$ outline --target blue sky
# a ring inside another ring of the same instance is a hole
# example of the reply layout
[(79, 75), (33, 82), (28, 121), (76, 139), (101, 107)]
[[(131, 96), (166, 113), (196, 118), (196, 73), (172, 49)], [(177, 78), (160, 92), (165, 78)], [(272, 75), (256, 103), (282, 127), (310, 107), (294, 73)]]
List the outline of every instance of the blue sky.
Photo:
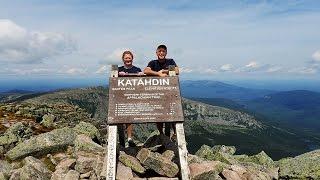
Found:
[(291, 0), (267, 1), (193, 1), (186, 0), (176, 1), (73, 1), (50, 1), (42, 0), (16, 1), (0, 1), (0, 79), (33, 79), (81, 78), (100, 79), (107, 76), (109, 65), (116, 63), (121, 64), (121, 51), (128, 49), (133, 51), (135, 55), (134, 63), (142, 68), (151, 60), (155, 58), (155, 49), (158, 44), (166, 44), (168, 48), (168, 57), (174, 58), (182, 71), (181, 76), (186, 79), (314, 79), (320, 78), (320, 1)]

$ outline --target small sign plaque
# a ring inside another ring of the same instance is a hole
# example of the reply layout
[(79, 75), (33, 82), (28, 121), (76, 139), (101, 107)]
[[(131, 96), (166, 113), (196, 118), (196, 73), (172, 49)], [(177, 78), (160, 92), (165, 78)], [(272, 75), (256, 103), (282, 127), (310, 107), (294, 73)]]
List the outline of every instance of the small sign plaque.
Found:
[(181, 102), (181, 97), (180, 93), (179, 80), (177, 76), (173, 76), (171, 77), (111, 77), (109, 80), (109, 97), (108, 124), (133, 123), (162, 122), (183, 122), (183, 114)]

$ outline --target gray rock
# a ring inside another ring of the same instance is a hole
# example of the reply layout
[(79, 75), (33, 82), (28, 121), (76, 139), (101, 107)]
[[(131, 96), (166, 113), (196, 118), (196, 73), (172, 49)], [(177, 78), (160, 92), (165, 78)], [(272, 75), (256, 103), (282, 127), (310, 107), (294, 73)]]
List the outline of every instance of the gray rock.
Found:
[[(96, 162), (95, 164), (94, 171), (97, 176), (98, 179), (102, 179), (104, 176), (105, 178), (104, 173), (106, 173), (106, 161), (104, 162), (105, 159), (107, 159), (107, 156), (97, 156)], [(102, 169), (105, 168), (104, 170)]]
[(214, 160), (214, 154), (215, 154), (210, 146), (206, 145), (202, 145), (201, 148), (194, 154), (197, 156), (207, 160)]
[(0, 173), (1, 173), (3, 177), (9, 178), (10, 176), (10, 172), (12, 169), (11, 163), (10, 165), (7, 161), (1, 160), (0, 161)]
[(41, 134), (37, 136), (35, 136), (30, 139), (18, 144), (18, 145), (9, 151), (8, 151), (6, 155), (9, 159), (14, 160), (22, 158), (30, 155), (37, 156), (46, 154), (60, 151), (64, 149), (69, 145), (73, 145), (76, 135), (72, 129), (68, 128), (63, 128), (61, 129), (57, 129), (47, 133)]
[(234, 156), (236, 160), (237, 160), (243, 163), (249, 163), (250, 166), (250, 163), (255, 163), (253, 164), (261, 165), (267, 167), (274, 167), (275, 165), (274, 161), (263, 151), (261, 151), (261, 152), (255, 155), (250, 156), (244, 155), (238, 155)]
[(145, 173), (146, 169), (140, 164), (139, 160), (134, 157), (131, 156), (124, 153), (125, 152), (120, 151), (119, 160), (121, 162), (126, 166), (130, 168), (134, 171), (141, 174)]
[(32, 179), (37, 180), (50, 180), (52, 172), (46, 168), (46, 165), (39, 160), (31, 156), (27, 156), (23, 161), (24, 166), (21, 168), (20, 175), (21, 180), (28, 180)]
[(91, 171), (88, 172), (80, 175), (80, 179), (86, 179), (90, 177), (91, 173)]
[(195, 163), (201, 163), (205, 160), (195, 155), (189, 154), (188, 155), (188, 159), (187, 157), (188, 164)]
[(17, 123), (16, 123), (7, 129), (6, 133), (7, 131), (7, 133), (11, 133), (18, 136), (22, 134), (23, 132), (24, 131), (28, 128), (26, 127), (20, 122), (19, 122)]
[(9, 180), (20, 180), (21, 178), (20, 179), (20, 174), (21, 168), (17, 169), (16, 169), (11, 172), (11, 176)]
[(260, 171), (258, 171), (254, 169), (248, 169), (248, 171), (246, 175), (246, 179), (249, 180), (272, 180), (272, 179), (267, 173)]
[(96, 158), (83, 156), (81, 155), (79, 155), (76, 162), (75, 169), (76, 170), (81, 173), (83, 174), (93, 170), (94, 166), (95, 168)]
[(81, 122), (74, 127), (75, 132), (78, 134), (83, 134), (91, 138), (92, 139), (97, 138), (95, 139), (101, 140), (101, 135), (98, 129), (93, 125), (89, 123), (85, 122), (81, 121), (83, 122)]
[(205, 159), (206, 160), (212, 161), (212, 160), (216, 161), (220, 161), (224, 163), (231, 164), (237, 163), (233, 156), (228, 153), (226, 153), (219, 149), (220, 150), (212, 150), (214, 149), (209, 146), (205, 145), (202, 145), (201, 147), (195, 154), (201, 158)]
[(18, 140), (19, 140), (17, 136), (12, 133), (5, 133), (1, 136), (0, 137), (0, 146), (6, 146), (11, 144), (14, 143), (18, 142)]
[(116, 180), (131, 180), (129, 179), (133, 178), (133, 174), (131, 168), (124, 165), (120, 162), (117, 165), (117, 167)]
[(55, 168), (55, 172), (52, 175), (51, 180), (58, 180), (65, 179), (65, 177), (69, 171), (70, 170), (74, 169), (75, 164), (76, 160), (74, 159), (65, 159), (61, 161), (60, 162)]
[(56, 169), (53, 173), (51, 177), (51, 180), (64, 180), (67, 172), (69, 172), (62, 169)]
[(206, 161), (208, 162), (198, 163), (193, 163), (189, 165), (190, 172), (190, 176), (192, 180), (206, 180), (217, 179), (219, 175), (218, 174), (222, 172), (223, 168), (226, 166), (225, 164), (218, 161)]
[(57, 165), (55, 169), (60, 169), (64, 171), (64, 172), (68, 172), (69, 169), (73, 169), (74, 168), (76, 163), (76, 159), (65, 159), (63, 160)]
[(179, 168), (177, 165), (161, 155), (162, 154), (152, 152), (149, 150), (145, 148), (142, 148), (139, 152), (137, 156), (137, 159), (145, 166), (153, 170), (159, 174), (165, 176), (170, 177), (174, 177), (178, 174), (179, 170)]
[(320, 179), (320, 150), (315, 150), (295, 157), (293, 158), (288, 158), (282, 159), (277, 162), (279, 166), (279, 174), (280, 178), (287, 179)]
[(0, 146), (0, 158), (5, 152), (5, 151), (3, 147), (4, 146)]
[(220, 152), (225, 153), (231, 155), (233, 155), (236, 151), (236, 150), (235, 146), (230, 146), (220, 145), (216, 145), (212, 148), (213, 152)]
[(42, 117), (42, 121), (39, 123), (45, 127), (49, 128), (53, 128), (55, 125), (54, 120), (55, 122), (55, 116), (51, 114), (46, 114)]
[(60, 152), (61, 153), (57, 153), (53, 155), (50, 155), (48, 156), (53, 164), (56, 165), (57, 165), (63, 160), (68, 158), (68, 155), (66, 153)]
[(179, 178), (174, 178), (160, 177), (151, 177), (153, 178), (148, 178), (148, 180), (179, 180)]
[(80, 173), (74, 170), (70, 170), (70, 172), (69, 170), (65, 177), (65, 180), (78, 180), (80, 175)]
[(0, 172), (0, 178), (1, 180), (5, 180), (9, 178), (2, 172)]
[(93, 141), (92, 140), (91, 138), (83, 134), (80, 134), (79, 136), (78, 134), (75, 140), (75, 150), (78, 151), (82, 151), (94, 153), (102, 153), (104, 150), (104, 148), (98, 144)]
[(98, 178), (98, 176), (93, 172), (91, 172), (91, 174), (89, 178), (89, 180), (99, 180), (102, 178)]
[(246, 168), (240, 165), (231, 165), (230, 167), (230, 171), (231, 170), (235, 172), (239, 175), (242, 176), (246, 173), (247, 173), (247, 172)]
[(173, 160), (171, 159), (173, 159), (175, 155), (173, 151), (169, 150), (166, 150), (163, 154), (162, 152), (162, 156), (166, 158), (171, 161)]
[(229, 169), (224, 169), (221, 173), (226, 180), (246, 180), (246, 177), (240, 175), (236, 172)]

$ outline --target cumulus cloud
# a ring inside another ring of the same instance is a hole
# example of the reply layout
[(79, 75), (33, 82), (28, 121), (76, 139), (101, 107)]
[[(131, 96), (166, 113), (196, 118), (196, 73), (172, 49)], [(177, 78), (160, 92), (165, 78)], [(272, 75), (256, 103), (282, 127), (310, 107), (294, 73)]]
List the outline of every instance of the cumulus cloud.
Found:
[(82, 74), (87, 74), (87, 69), (83, 68), (71, 68), (65, 71), (67, 72), (65, 73), (73, 75)]
[(235, 72), (274, 72), (276, 70), (280, 70), (280, 67), (277, 68), (276, 66), (268, 64), (262, 64), (258, 62), (254, 61), (249, 62), (247, 65), (246, 65), (243, 67), (241, 67), (235, 70)]
[(25, 69), (17, 68), (5, 68), (0, 71), (0, 74), (14, 75), (36, 75), (34, 74), (39, 75), (46, 75), (50, 73), (55, 72), (51, 69), (45, 68), (37, 68), (27, 69), (23, 68)]
[(219, 72), (215, 69), (213, 68), (208, 68), (203, 71), (200, 72), (204, 73), (209, 74), (215, 74)]
[(122, 57), (122, 53), (127, 50), (130, 50), (126, 48), (120, 48), (113, 50), (111, 53), (104, 55), (103, 59), (100, 62), (100, 64), (105, 64), (109, 65), (116, 64), (120, 64), (121, 62)]
[(288, 70), (289, 73), (302, 74), (315, 74), (319, 71), (315, 68), (313, 67), (301, 67), (299, 68), (295, 68)]
[(182, 73), (189, 73), (193, 72), (193, 69), (192, 69), (188, 67), (180, 67), (179, 69), (181, 74)]
[(16, 24), (12, 21), (7, 19), (0, 19), (0, 62), (19, 63), (39, 63), (46, 59), (60, 55), (66, 54), (70, 53), (76, 49), (76, 44), (72, 38), (66, 35), (60, 33), (50, 32), (43, 32), (31, 31), (24, 28)]
[(320, 62), (320, 50), (319, 50), (315, 52), (314, 52), (312, 56), (312, 58), (316, 61)]
[(112, 51), (103, 55), (103, 56), (99, 62), (100, 65), (123, 65), (122, 60), (122, 55), (124, 51), (130, 51), (133, 53), (134, 57), (133, 63), (135, 66), (142, 67), (146, 66), (148, 61), (145, 60), (147, 59), (146, 57), (143, 53), (135, 51), (131, 49), (127, 48), (117, 48)]
[(233, 65), (231, 64), (225, 64), (220, 67), (220, 71), (226, 72), (227, 71), (231, 71), (233, 69)]
[(271, 66), (265, 71), (269, 73), (282, 72), (283, 71), (283, 67), (279, 66)]
[(253, 61), (251, 62), (245, 66), (245, 67), (253, 69), (260, 67), (260, 64), (259, 66), (258, 62)]
[(102, 66), (94, 73), (99, 74), (104, 74), (108, 72), (108, 68), (107, 65), (104, 65)]

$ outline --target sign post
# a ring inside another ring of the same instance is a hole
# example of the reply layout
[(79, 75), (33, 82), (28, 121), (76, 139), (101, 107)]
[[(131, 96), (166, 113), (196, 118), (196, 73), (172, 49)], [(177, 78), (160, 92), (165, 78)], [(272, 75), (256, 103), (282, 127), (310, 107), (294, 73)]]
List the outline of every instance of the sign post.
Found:
[[(167, 124), (175, 124), (175, 128), (177, 135), (177, 140), (180, 165), (181, 179), (185, 180), (189, 180), (189, 170), (187, 162), (187, 151), (183, 123), (184, 119), (181, 101), (180, 89), (178, 76), (175, 76), (175, 72), (169, 71), (169, 77), (139, 76), (118, 77), (118, 72), (116, 67), (112, 65), (111, 75), (109, 82), (109, 97), (108, 118), (107, 122), (108, 126), (108, 132), (107, 175), (106, 179), (114, 180), (116, 175), (116, 155), (117, 125), (122, 125), (128, 123), (142, 123), (163, 122)], [(169, 127), (166, 127), (167, 132)]]

